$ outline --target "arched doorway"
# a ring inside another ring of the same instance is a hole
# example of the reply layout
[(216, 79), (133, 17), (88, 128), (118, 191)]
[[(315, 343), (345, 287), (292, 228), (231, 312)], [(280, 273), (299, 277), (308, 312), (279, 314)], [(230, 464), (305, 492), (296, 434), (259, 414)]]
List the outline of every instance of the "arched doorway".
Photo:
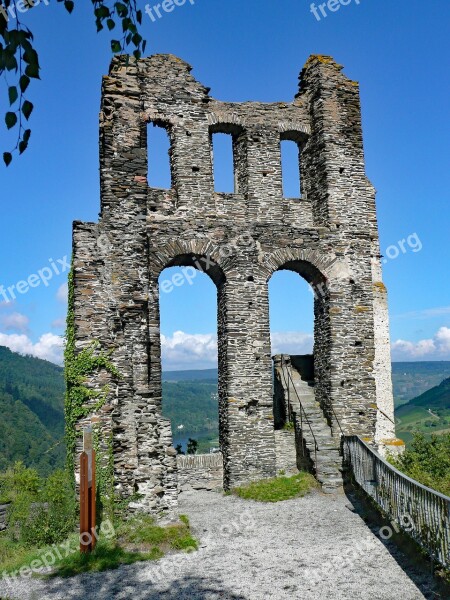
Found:
[(159, 276), (161, 349), (162, 367), (162, 415), (171, 421), (173, 444), (180, 454), (207, 454), (219, 447), (217, 364), (217, 290), (210, 277), (198, 269), (174, 266), (164, 269)]
[[(152, 399), (157, 408), (158, 419), (169, 424), (171, 436), (169, 442), (180, 454), (195, 453), (201, 456), (216, 454), (210, 462), (223, 469), (222, 456), (219, 451), (223, 444), (226, 428), (226, 412), (223, 408), (226, 385), (221, 385), (224, 375), (218, 377), (218, 373), (224, 373), (224, 351), (220, 352), (222, 334), (221, 319), (223, 301), (223, 289), (226, 281), (224, 273), (211, 256), (200, 254), (180, 254), (165, 262), (164, 267), (156, 272), (151, 282), (149, 298), (149, 319), (150, 355), (149, 385)], [(180, 479), (185, 482), (190, 478), (185, 473)], [(178, 460), (179, 475), (184, 463)], [(193, 439), (197, 444), (188, 443)], [(220, 486), (223, 478), (220, 474)]]
[(314, 473), (325, 491), (333, 491), (342, 485), (340, 449), (340, 435), (333, 431), (334, 424), (330, 390), (330, 379), (331, 369), (330, 358), (332, 339), (329, 315), (330, 295), (326, 279), (318, 269), (310, 263), (302, 260), (293, 260), (282, 264), (269, 280), (269, 300), (271, 324), (272, 353), (274, 357), (274, 423), (277, 460), (277, 468), (286, 471), (293, 471), (297, 468), (309, 470)]

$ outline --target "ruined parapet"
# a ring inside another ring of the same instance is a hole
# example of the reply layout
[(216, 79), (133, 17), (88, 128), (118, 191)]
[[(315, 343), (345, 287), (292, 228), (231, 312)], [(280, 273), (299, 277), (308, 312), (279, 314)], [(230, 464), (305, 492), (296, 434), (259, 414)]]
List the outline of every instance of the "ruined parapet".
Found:
[(221, 452), (216, 453), (193, 455), (180, 455), (177, 457), (178, 479), (178, 485), (179, 491), (203, 490), (212, 491), (223, 491), (223, 457)]
[[(89, 386), (104, 395), (102, 403), (91, 402), (78, 424), (93, 420), (113, 474), (115, 495), (125, 498), (136, 497), (131, 506), (154, 513), (175, 511), (177, 501), (177, 466), (169, 422), (162, 417), (161, 361), (158, 276), (167, 267), (176, 265), (205, 270), (218, 289), (219, 409), (220, 444), (224, 459), (224, 488), (275, 475), (276, 468), (268, 294), (268, 282), (275, 270), (293, 269), (312, 285), (315, 295), (315, 395), (334, 432), (338, 430), (334, 414), (346, 432), (375, 440), (377, 417), (377, 386), (374, 367), (378, 341), (374, 329), (374, 294), (372, 268), (378, 236), (373, 188), (365, 175), (358, 86), (342, 73), (342, 68), (329, 57), (311, 56), (302, 72), (299, 93), (292, 103), (226, 103), (211, 98), (208, 89), (194, 79), (188, 64), (172, 55), (158, 55), (139, 60), (116, 56), (103, 83), (100, 122), (101, 211), (99, 224), (74, 223), (73, 273), (74, 349), (76, 355), (97, 339), (99, 351), (107, 353), (120, 378), (101, 368), (89, 376)], [(164, 127), (169, 134), (172, 181), (168, 190), (152, 188), (147, 183), (147, 126)], [(219, 131), (233, 137), (236, 190), (231, 195), (214, 192), (211, 136)], [(298, 144), (303, 193), (297, 198), (283, 198), (280, 141), (291, 140)], [(385, 385), (382, 400), (387, 407), (389, 390)], [(386, 371), (386, 361), (379, 360), (378, 372)]]

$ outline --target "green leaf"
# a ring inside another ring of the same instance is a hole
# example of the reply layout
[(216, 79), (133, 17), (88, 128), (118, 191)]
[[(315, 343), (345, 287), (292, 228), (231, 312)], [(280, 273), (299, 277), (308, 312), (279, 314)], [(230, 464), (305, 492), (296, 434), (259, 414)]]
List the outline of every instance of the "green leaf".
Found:
[(7, 126), (8, 129), (10, 129), (16, 125), (18, 119), (16, 113), (12, 112), (7, 112), (5, 116), (5, 122)]
[(20, 141), (18, 148), (19, 148), (19, 154), (21, 154), (27, 149), (28, 145), (29, 144), (25, 141), (24, 140)]
[(28, 64), (28, 65), (25, 70), (25, 73), (28, 77), (33, 78), (39, 79), (39, 66), (36, 64)]
[(31, 47), (24, 52), (23, 57), (24, 62), (31, 65), (35, 65), (39, 68), (39, 61), (37, 52)]
[(3, 159), (6, 166), (10, 166), (9, 165), (12, 161), (12, 154), (8, 152), (4, 152), (3, 155)]
[(114, 29), (115, 25), (116, 25), (113, 19), (107, 19), (107, 23), (106, 21), (107, 26), (110, 31), (113, 29)]
[(128, 14), (128, 7), (124, 4), (119, 2), (115, 2), (115, 7), (118, 15), (122, 18), (127, 16)]
[(67, 12), (72, 13), (72, 12), (74, 8), (74, 2), (71, 0), (65, 0), (64, 3), (65, 9), (66, 7)]
[(132, 40), (133, 44), (137, 47), (139, 47), (139, 46), (142, 41), (142, 37), (139, 33), (135, 33), (132, 38)]
[(117, 53), (121, 51), (121, 45), (119, 41), (117, 40), (112, 40), (111, 43), (111, 48), (113, 53)]
[(28, 142), (30, 138), (31, 134), (31, 130), (30, 129), (26, 129), (23, 135), (23, 141)]
[(8, 89), (8, 93), (10, 105), (14, 104), (18, 98), (18, 92), (16, 86), (10, 86)]
[(26, 75), (22, 75), (20, 78), (19, 83), (20, 88), (22, 93), (24, 93), (26, 90), (30, 82), (30, 78)]
[(12, 70), (16, 70), (16, 72), (18, 68), (18, 64), (17, 62), (16, 57), (5, 51), (4, 54), (4, 59), (3, 57), (4, 64), (7, 70), (11, 71)]
[(34, 107), (32, 103), (29, 101), (27, 100), (23, 103), (22, 107), (22, 111), (26, 119), (28, 120)]
[(102, 19), (106, 18), (110, 16), (110, 12), (109, 8), (104, 5), (102, 5), (94, 11), (95, 16), (101, 19)]

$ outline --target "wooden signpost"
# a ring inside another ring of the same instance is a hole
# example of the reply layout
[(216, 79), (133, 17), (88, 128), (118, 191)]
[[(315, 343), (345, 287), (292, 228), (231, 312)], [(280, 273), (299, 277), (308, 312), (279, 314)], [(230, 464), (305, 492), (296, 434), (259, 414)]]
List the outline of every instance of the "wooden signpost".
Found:
[(92, 427), (88, 427), (83, 430), (83, 451), (80, 456), (80, 553), (86, 553), (94, 551), (96, 541), (96, 497), (95, 464), (95, 452), (93, 448)]

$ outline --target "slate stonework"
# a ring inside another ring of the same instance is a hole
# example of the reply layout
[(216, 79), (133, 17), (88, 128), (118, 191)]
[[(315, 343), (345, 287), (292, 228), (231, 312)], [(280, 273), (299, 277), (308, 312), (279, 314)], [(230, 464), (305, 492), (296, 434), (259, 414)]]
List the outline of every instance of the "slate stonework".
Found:
[[(193, 78), (190, 65), (172, 55), (158, 55), (136, 61), (128, 57), (114, 57), (108, 76), (103, 79), (100, 127), (101, 216), (98, 223), (74, 223), (73, 240), (75, 336), (77, 352), (97, 339), (105, 350), (112, 350), (112, 360), (123, 377), (116, 381), (102, 371), (90, 383), (99, 389), (109, 382), (108, 402), (93, 417), (103, 439), (112, 434), (116, 494), (126, 498), (137, 492), (143, 497), (131, 506), (157, 514), (174, 512), (177, 504), (177, 465), (169, 422), (162, 417), (161, 364), (158, 276), (167, 267), (177, 265), (201, 268), (212, 278), (218, 289), (219, 399), (221, 448), (224, 458), (224, 488), (275, 475), (276, 469), (268, 290), (268, 282), (275, 270), (290, 269), (304, 277), (315, 288), (315, 395), (335, 432), (337, 416), (345, 432), (375, 440), (379, 398), (385, 414), (393, 413), (388, 346), (384, 345), (387, 322), (386, 295), (380, 291), (379, 251), (374, 189), (365, 174), (358, 84), (348, 79), (331, 57), (311, 56), (301, 74), (299, 92), (292, 103), (230, 103), (214, 100), (207, 89)], [(167, 129), (171, 143), (172, 189), (151, 189), (147, 182), (147, 127), (151, 124)], [(236, 187), (234, 195), (214, 192), (211, 136), (218, 131), (233, 136)], [(281, 139), (298, 143), (302, 178), (302, 198), (283, 198), (280, 147)], [(385, 418), (379, 437), (393, 437), (393, 428)], [(385, 328), (378, 339), (374, 330), (374, 301), (377, 319)]]

